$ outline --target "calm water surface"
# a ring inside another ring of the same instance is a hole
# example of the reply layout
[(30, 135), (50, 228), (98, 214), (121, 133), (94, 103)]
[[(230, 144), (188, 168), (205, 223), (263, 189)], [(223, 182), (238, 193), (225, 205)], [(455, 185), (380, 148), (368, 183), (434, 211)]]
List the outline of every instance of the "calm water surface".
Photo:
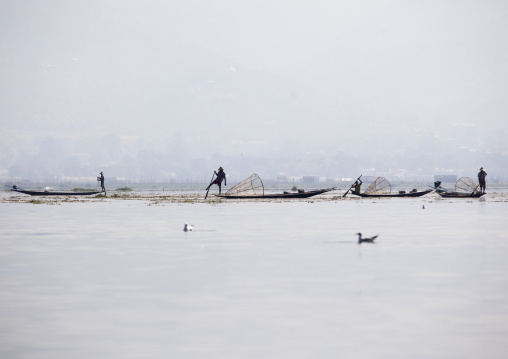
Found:
[[(46, 204), (0, 203), (0, 358), (385, 358), (503, 358), (508, 348), (508, 202), (492, 200), (442, 200), (433, 196), (416, 199), (261, 202), (205, 204), (178, 203), (151, 205), (142, 200), (107, 200), (100, 202)], [(380, 234), (375, 244), (357, 244), (357, 231), (367, 236)], [(194, 224), (196, 231), (183, 233), (184, 223)]]

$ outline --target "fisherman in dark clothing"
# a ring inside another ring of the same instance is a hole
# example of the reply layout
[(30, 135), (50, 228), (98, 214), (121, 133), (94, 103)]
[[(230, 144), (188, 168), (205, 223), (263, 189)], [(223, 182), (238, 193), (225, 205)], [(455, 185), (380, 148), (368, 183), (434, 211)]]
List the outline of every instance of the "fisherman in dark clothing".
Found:
[(225, 187), (227, 185), (226, 180), (226, 175), (222, 167), (221, 166), (218, 170), (218, 172), (214, 171), (214, 174), (217, 176), (215, 180), (211, 182), (209, 186), (205, 189), (208, 191), (210, 187), (214, 184), (218, 185), (219, 189), (219, 194), (221, 194), (221, 184), (224, 179), (224, 183)]
[(482, 166), (480, 169), (480, 171), (478, 174), (478, 178), (479, 182), (480, 190), (482, 193), (485, 193), (486, 187), (486, 178), (487, 174), (484, 170)]
[(359, 193), (360, 193), (361, 189), (361, 186), (363, 182), (358, 178), (356, 182), (352, 185), (352, 188), (354, 188), (354, 192)]
[(106, 193), (104, 182), (104, 177), (103, 172), (100, 172), (100, 177), (97, 177), (97, 181), (100, 181), (101, 185), (102, 191)]

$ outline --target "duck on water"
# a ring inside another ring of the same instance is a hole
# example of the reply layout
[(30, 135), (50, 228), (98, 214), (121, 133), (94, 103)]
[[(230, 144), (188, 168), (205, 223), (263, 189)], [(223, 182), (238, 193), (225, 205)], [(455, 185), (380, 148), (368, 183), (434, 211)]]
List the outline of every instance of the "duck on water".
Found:
[(362, 242), (373, 243), (374, 241), (378, 236), (379, 235), (376, 235), (372, 237), (366, 238), (362, 238), (362, 233), (357, 233), (358, 237), (358, 243), (361, 244)]

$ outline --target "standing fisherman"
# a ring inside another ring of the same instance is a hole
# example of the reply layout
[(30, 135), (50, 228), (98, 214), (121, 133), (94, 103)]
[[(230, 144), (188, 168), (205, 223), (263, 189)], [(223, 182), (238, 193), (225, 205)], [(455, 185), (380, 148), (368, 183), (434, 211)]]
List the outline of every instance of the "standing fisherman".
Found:
[(219, 187), (219, 194), (221, 194), (221, 183), (224, 179), (224, 183), (225, 187), (227, 185), (226, 180), (226, 175), (222, 167), (221, 166), (218, 170), (218, 172), (214, 171), (214, 175), (216, 175), (217, 176), (215, 180), (211, 182), (209, 186), (205, 189), (208, 191), (210, 187), (214, 184), (217, 184)]
[(106, 191), (104, 183), (105, 178), (104, 177), (103, 172), (100, 172), (100, 177), (97, 177), (97, 181), (100, 181), (101, 186), (102, 190), (102, 191), (106, 193)]
[(482, 166), (480, 169), (480, 171), (478, 174), (478, 178), (479, 182), (480, 190), (482, 193), (485, 193), (486, 187), (486, 178), (487, 174), (484, 170)]

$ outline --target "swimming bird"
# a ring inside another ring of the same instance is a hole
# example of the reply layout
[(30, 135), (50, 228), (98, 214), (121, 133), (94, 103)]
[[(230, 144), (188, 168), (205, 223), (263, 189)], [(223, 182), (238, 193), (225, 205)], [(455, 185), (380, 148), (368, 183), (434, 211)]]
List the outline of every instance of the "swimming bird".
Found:
[(357, 233), (358, 237), (359, 235), (358, 243), (361, 244), (363, 242), (373, 243), (374, 241), (378, 236), (379, 235), (372, 236), (374, 237), (366, 238), (362, 238), (362, 234), (361, 233)]
[(191, 225), (185, 224), (184, 227), (184, 229), (182, 230), (186, 231), (184, 232), (191, 231), (193, 230), (193, 226)]

